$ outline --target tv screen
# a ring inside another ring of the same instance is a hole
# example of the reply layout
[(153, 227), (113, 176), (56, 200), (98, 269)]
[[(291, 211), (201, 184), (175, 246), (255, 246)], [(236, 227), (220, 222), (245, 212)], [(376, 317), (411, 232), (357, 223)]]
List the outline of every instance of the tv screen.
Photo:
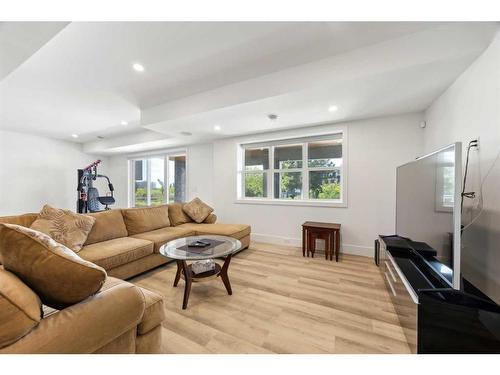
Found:
[(455, 143), (397, 168), (396, 205), (396, 232), (399, 236), (406, 237), (415, 242), (414, 246), (415, 250), (423, 250), (428, 255), (432, 253), (439, 262), (428, 263), (456, 289), (460, 289), (460, 230), (461, 164), (461, 143)]

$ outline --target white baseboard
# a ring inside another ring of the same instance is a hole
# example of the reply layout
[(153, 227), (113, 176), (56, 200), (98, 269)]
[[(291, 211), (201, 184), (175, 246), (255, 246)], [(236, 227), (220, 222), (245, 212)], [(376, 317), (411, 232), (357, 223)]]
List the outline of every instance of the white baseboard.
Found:
[[(280, 236), (261, 234), (255, 233), (251, 233), (251, 239), (252, 241), (268, 243), (279, 245), (301, 247), (302, 245), (302, 239), (284, 237)], [(341, 243), (341, 247), (340, 252), (346, 254), (356, 255), (369, 257), (373, 257), (374, 252), (373, 247), (367, 246), (358, 245)]]

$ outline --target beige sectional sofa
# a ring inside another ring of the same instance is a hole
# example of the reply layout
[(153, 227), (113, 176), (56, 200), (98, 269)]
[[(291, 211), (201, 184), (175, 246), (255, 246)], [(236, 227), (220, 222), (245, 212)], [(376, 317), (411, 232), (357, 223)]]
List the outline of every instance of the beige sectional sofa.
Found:
[[(215, 215), (211, 213), (203, 223), (195, 223), (182, 213), (182, 204), (175, 204), (144, 208), (120, 209), (88, 214), (96, 219), (84, 246), (78, 253), (80, 257), (104, 268), (109, 276), (103, 288), (95, 295), (79, 303), (59, 311), (44, 307), (45, 313), (41, 323), (29, 333), (15, 342), (0, 348), (0, 353), (154, 353), (160, 351), (161, 339), (161, 323), (165, 318), (161, 297), (155, 293), (122, 281), (166, 263), (168, 259), (159, 254), (160, 246), (171, 240), (192, 235), (216, 234), (233, 237), (240, 240), (242, 244), (241, 250), (249, 247), (250, 237), (250, 226), (242, 224), (218, 224)], [(0, 223), (16, 224), (29, 227), (39, 214), (24, 214), (15, 216), (0, 217)], [(0, 312), (0, 327), (8, 327), (7, 317)], [(9, 272), (4, 270), (0, 268), (0, 272)]]

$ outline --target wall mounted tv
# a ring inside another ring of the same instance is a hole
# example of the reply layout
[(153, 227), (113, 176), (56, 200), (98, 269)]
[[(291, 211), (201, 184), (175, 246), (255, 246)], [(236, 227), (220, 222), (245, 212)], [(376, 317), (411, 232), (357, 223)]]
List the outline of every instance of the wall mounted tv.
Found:
[(427, 251), (427, 255), (432, 253), (439, 262), (429, 262), (430, 266), (434, 268), (453, 288), (460, 289), (460, 266), (461, 190), (462, 168), (461, 156), (462, 148), (461, 143), (457, 142), (406, 164), (397, 167), (396, 206), (396, 231), (397, 235), (411, 239), (415, 250)]

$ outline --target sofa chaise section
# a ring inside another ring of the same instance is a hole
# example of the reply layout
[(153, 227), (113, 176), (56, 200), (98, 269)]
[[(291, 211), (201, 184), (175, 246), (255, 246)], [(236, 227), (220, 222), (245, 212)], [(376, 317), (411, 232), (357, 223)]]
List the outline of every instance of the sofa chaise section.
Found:
[[(48, 308), (44, 309), (45, 314), (40, 323), (29, 333), (15, 342), (0, 349), (0, 353), (26, 353), (31, 354), (40, 353), (147, 353), (159, 351), (161, 346), (161, 323), (164, 319), (163, 301), (160, 296), (121, 280), (109, 277), (99, 292), (83, 301), (59, 311)], [(1, 268), (0, 272), (8, 272)]]

